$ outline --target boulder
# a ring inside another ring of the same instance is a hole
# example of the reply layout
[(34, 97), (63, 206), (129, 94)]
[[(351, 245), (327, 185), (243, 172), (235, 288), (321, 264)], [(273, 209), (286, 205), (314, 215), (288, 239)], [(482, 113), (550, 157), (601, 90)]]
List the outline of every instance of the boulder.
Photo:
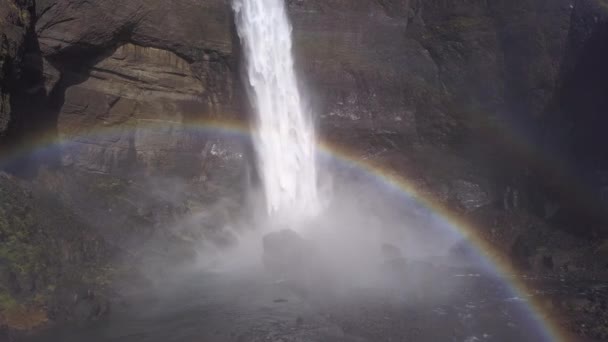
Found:
[(402, 252), (400, 248), (392, 244), (388, 243), (383, 243), (381, 247), (383, 258), (387, 261), (393, 260), (397, 259), (402, 258)]
[(298, 234), (292, 230), (287, 229), (267, 234), (263, 237), (263, 263), (267, 270), (276, 275), (288, 277), (301, 271), (307, 261), (306, 259), (309, 255), (309, 243)]

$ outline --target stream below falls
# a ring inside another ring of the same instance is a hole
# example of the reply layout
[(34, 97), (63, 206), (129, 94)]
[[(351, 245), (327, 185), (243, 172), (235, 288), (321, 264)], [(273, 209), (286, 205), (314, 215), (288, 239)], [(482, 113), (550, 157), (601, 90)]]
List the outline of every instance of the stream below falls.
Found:
[[(261, 270), (250, 270), (245, 273), (233, 274), (206, 272), (168, 283), (162, 293), (142, 294), (133, 305), (114, 311), (107, 320), (54, 328), (35, 338), (30, 338), (27, 342), (57, 341), (68, 342), (119, 342), (271, 341), (275, 342), (316, 341), (320, 342), (357, 341), (541, 341), (552, 340), (545, 327), (539, 325), (530, 312), (528, 299), (516, 297), (503, 280), (466, 268), (433, 266), (421, 262), (417, 267), (434, 267), (436, 272), (416, 284), (404, 277), (402, 287), (351, 287), (344, 285), (339, 288), (313, 290), (285, 281), (274, 280)], [(407, 278), (408, 270), (400, 274)]]

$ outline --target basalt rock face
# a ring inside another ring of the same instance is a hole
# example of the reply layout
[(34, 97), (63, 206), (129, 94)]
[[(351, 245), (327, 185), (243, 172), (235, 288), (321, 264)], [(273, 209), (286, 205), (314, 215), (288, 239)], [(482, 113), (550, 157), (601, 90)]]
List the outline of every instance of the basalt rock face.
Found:
[[(540, 116), (553, 96), (566, 47), (572, 3), (566, 0), (552, 1), (533, 0), (503, 1), (384, 1), (368, 0), (358, 1), (288, 1), (293, 25), (298, 66), (310, 95), (313, 111), (318, 113), (324, 135), (339, 143), (358, 144), (370, 153), (422, 145), (442, 148), (451, 147), (483, 159), (491, 155), (498, 160), (511, 149), (494, 135), (514, 125), (525, 126)], [(39, 84), (29, 86), (45, 94), (51, 113), (45, 114), (61, 138), (88, 135), (89, 131), (113, 131), (116, 136), (109, 141), (83, 141), (78, 160), (69, 155), (66, 162), (94, 172), (111, 172), (137, 163), (141, 166), (176, 163), (170, 158), (150, 151), (159, 140), (142, 133), (154, 119), (182, 126), (192, 121), (211, 119), (240, 119), (245, 111), (239, 68), (240, 52), (229, 1), (212, 0), (203, 2), (117, 1), (96, 2), (50, 0), (36, 2), (36, 43), (29, 50), (28, 68), (39, 75)], [(183, 152), (200, 153), (205, 143), (176, 132), (165, 150)], [(499, 146), (504, 152), (489, 152)], [(491, 140), (481, 146), (480, 139)]]
[[(573, 272), (605, 275), (605, 262), (584, 251), (584, 245), (597, 243), (606, 233), (605, 204), (597, 190), (605, 186), (605, 174), (599, 166), (605, 157), (597, 148), (605, 145), (598, 121), (605, 106), (605, 49), (605, 1), (533, 0), (501, 1), (345, 1), (288, 1), (294, 28), (296, 58), (317, 113), (323, 138), (352, 149), (356, 155), (405, 176), (425, 193), (473, 220), (483, 236), (513, 259), (514, 264), (538, 272)], [(521, 253), (521, 241), (526, 241), (526, 253)]]
[[(190, 178), (205, 177), (204, 166), (213, 155), (224, 154), (234, 159), (242, 158), (244, 148), (243, 139), (237, 142), (200, 127), (206, 122), (219, 120), (242, 121), (237, 60), (233, 51), (231, 10), (228, 3), (221, 1), (195, 2), (138, 1), (134, 2), (114, 1), (95, 2), (79, 1), (37, 1), (35, 39), (31, 42), (24, 65), (31, 76), (20, 98), (21, 121), (18, 128), (23, 135), (36, 131), (50, 131), (55, 140), (69, 141), (69, 148), (58, 156), (63, 165), (96, 173), (123, 175), (133, 173), (170, 173), (182, 170)], [(39, 126), (33, 122), (45, 122)]]
[(63, 156), (64, 162), (89, 171), (105, 173), (116, 173), (141, 164), (143, 168), (151, 169), (170, 165), (183, 170), (192, 170), (199, 166), (181, 163), (176, 157), (184, 157), (185, 161), (197, 162), (205, 143), (195, 135), (191, 136), (183, 126), (201, 114), (205, 105), (200, 96), (203, 92), (202, 84), (194, 77), (191, 66), (184, 60), (169, 51), (126, 44), (117, 48), (112, 55), (94, 65), (85, 81), (68, 88), (65, 93), (65, 100), (58, 117), (58, 134), (74, 140), (76, 145)]
[[(607, 103), (604, 94), (607, 88), (606, 79), (608, 68), (604, 62), (608, 52), (608, 44), (605, 39), (608, 35), (608, 1), (587, 1), (580, 4), (574, 9), (571, 29), (568, 41), (568, 54), (562, 70), (563, 76), (560, 85), (559, 100), (561, 119), (567, 120), (567, 124), (572, 126), (569, 131), (562, 129), (562, 138), (567, 144), (562, 146), (568, 149), (571, 154), (576, 156), (576, 161), (600, 168), (606, 168), (607, 155), (605, 150), (600, 151), (592, 148), (606, 143), (606, 136), (599, 131), (606, 119), (603, 114)], [(588, 153), (591, 147), (593, 153)]]
[(451, 146), (497, 121), (539, 116), (544, 110), (555, 88), (568, 34), (572, 1), (372, 1), (352, 3), (341, 1), (291, 1), (291, 9), (295, 30), (297, 56), (316, 94), (324, 94), (319, 100), (322, 114), (331, 128), (356, 128), (407, 135), (409, 141)]
[[(535, 125), (552, 99), (566, 47), (572, 3), (566, 0), (470, 1), (357, 1), (288, 1), (294, 28), (296, 59), (314, 111), (318, 114), (323, 137), (374, 156), (391, 155), (418, 148), (457, 151), (464, 159), (484, 165), (510, 159), (519, 128)], [(75, 138), (77, 148), (63, 156), (63, 164), (94, 172), (120, 173), (131, 168), (147, 170), (191, 170), (189, 176), (202, 173), (200, 165), (205, 164), (204, 151), (209, 141), (184, 128), (206, 120), (241, 120), (246, 112), (244, 86), (239, 73), (240, 52), (229, 1), (180, 2), (152, 1), (113, 1), (97, 2), (50, 0), (36, 2), (36, 40), (29, 49), (26, 66), (39, 80), (31, 85), (45, 105), (32, 108), (25, 94), (22, 131), (31, 131), (31, 122), (47, 121), (61, 139)], [(501, 162), (501, 166), (484, 172), (492, 173), (499, 169), (502, 177), (512, 183), (519, 166), (510, 168), (511, 162)], [(215, 139), (220, 148), (238, 155), (246, 150)], [(502, 138), (504, 130), (513, 135)]]
[(14, 88), (14, 84), (19, 77), (20, 64), (23, 56), (25, 38), (27, 33), (31, 26), (31, 11), (32, 1), (14, 0), (3, 0), (0, 4), (0, 136), (5, 134), (12, 119), (11, 103), (10, 95)]
[(487, 196), (482, 202), (486, 205), (535, 208), (546, 204), (535, 184), (544, 182), (546, 163), (536, 161), (538, 155), (543, 155), (541, 133), (548, 117), (554, 116), (552, 110), (569, 44), (571, 13), (578, 4), (568, 0), (550, 1), (537, 0), (499, 1), (360, 1), (356, 3), (336, 0), (332, 1), (290, 1), (290, 11), (294, 26), (296, 56), (307, 84), (312, 91), (312, 103), (317, 106), (322, 134), (327, 139), (338, 144), (353, 147), (360, 156), (390, 167), (428, 188), (434, 195), (467, 210), (458, 184), (475, 182)]
[[(238, 49), (233, 31), (232, 10), (227, 1), (106, 1), (37, 1), (36, 44), (28, 52), (34, 60), (41, 60), (37, 89), (56, 139), (63, 143), (55, 161), (65, 172), (88, 173), (92, 180), (91, 184), (104, 184), (109, 179), (119, 184), (127, 184), (123, 193), (135, 193), (141, 207), (128, 209), (102, 200), (100, 215), (106, 210), (118, 210), (115, 215), (130, 217), (129, 211), (141, 212), (144, 217), (158, 205), (157, 200), (166, 197), (171, 201), (169, 186), (162, 190), (150, 187), (151, 179), (171, 181), (175, 179), (175, 188), (190, 186), (191, 191), (203, 197), (207, 205), (235, 193), (242, 194), (251, 153), (248, 139), (240, 132), (247, 123), (239, 71)], [(140, 217), (142, 225), (150, 225), (149, 218)], [(71, 196), (79, 197), (77, 188)], [(26, 112), (34, 112), (25, 104)], [(97, 211), (91, 205), (88, 210)]]
[(606, 123), (605, 110), (607, 104), (605, 94), (608, 89), (607, 79), (608, 71), (605, 61), (608, 56), (608, 3), (604, 1), (579, 1), (573, 11), (572, 23), (568, 38), (567, 52), (562, 66), (559, 87), (556, 92), (552, 111), (553, 117), (546, 117), (543, 137), (550, 158), (557, 159), (560, 173), (550, 173), (556, 200), (561, 206), (557, 216), (575, 232), (593, 236), (608, 236), (606, 228), (607, 196), (607, 155), (604, 147), (607, 141), (600, 128)]
[[(605, 87), (605, 20), (606, 5), (604, 1), (536, 0), (499, 1), (360, 1), (356, 3), (335, 1), (289, 1), (294, 28), (296, 56), (320, 119), (321, 132), (325, 138), (340, 145), (352, 146), (358, 154), (387, 165), (430, 187), (430, 191), (469, 212), (458, 184), (476, 182), (486, 196), (484, 205), (495, 205), (505, 209), (530, 210), (540, 217), (551, 217), (557, 226), (581, 236), (605, 235), (604, 212), (605, 182), (604, 153), (596, 148), (605, 145), (598, 121), (605, 106), (603, 91)], [(586, 221), (580, 228), (576, 221)]]

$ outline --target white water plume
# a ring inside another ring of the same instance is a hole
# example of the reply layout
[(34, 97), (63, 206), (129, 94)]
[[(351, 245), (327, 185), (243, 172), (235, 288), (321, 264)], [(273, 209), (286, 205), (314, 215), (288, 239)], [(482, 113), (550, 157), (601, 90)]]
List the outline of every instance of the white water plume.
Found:
[(292, 28), (287, 15), (284, 0), (233, 0), (239, 34), (247, 61), (247, 75), (251, 87), (250, 98), (257, 114), (257, 124), (255, 136), (255, 144), (260, 172), (266, 197), (268, 213), (273, 217), (292, 221), (313, 216), (317, 213), (319, 205), (317, 182), (316, 141), (314, 126), (311, 116), (304, 104), (297, 82), (292, 51)]

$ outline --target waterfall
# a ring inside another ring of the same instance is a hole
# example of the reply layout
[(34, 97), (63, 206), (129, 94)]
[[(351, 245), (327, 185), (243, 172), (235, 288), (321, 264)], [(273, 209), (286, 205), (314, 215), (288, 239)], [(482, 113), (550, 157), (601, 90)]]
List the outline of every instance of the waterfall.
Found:
[(314, 215), (318, 209), (317, 169), (316, 156), (316, 139), (314, 126), (309, 110), (305, 107), (297, 82), (292, 51), (292, 28), (287, 15), (284, 0), (233, 0), (233, 8), (235, 12), (238, 31), (246, 59), (247, 75), (250, 87), (249, 97), (256, 113), (256, 124), (254, 136), (254, 142), (269, 215), (276, 217), (289, 218)]

